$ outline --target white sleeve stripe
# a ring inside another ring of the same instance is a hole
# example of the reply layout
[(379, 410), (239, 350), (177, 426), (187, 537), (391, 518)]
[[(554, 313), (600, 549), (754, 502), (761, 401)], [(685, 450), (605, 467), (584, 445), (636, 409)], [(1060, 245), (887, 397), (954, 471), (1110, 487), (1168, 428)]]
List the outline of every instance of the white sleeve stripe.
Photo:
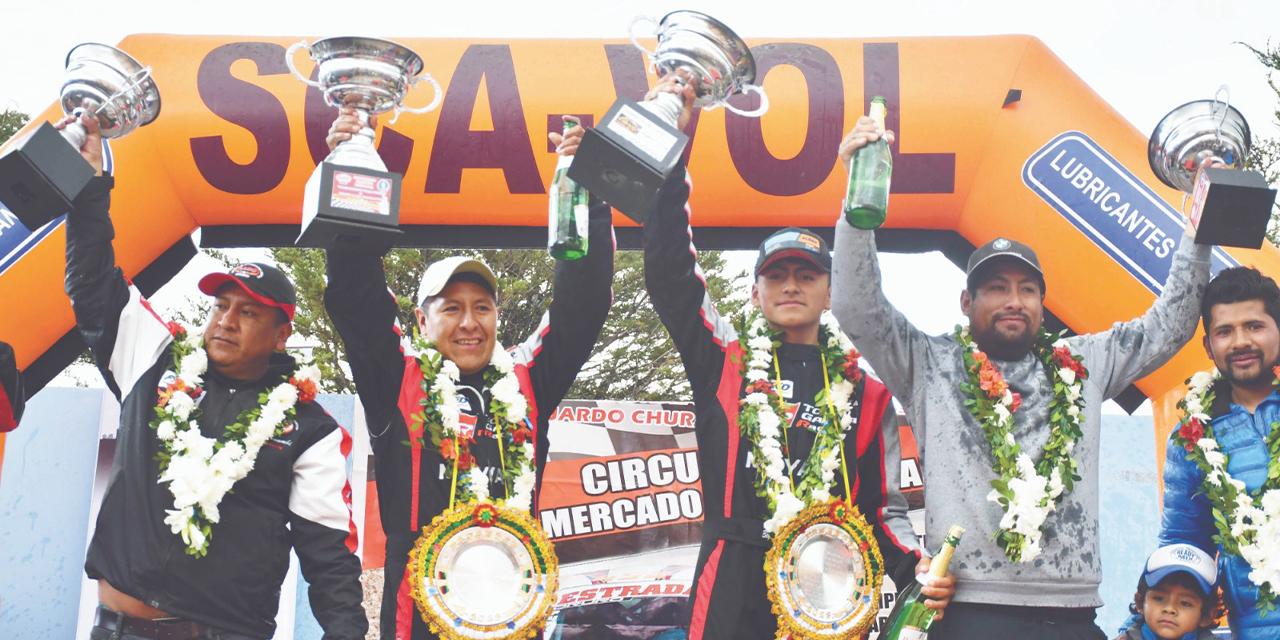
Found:
[(323, 526), (348, 532), (351, 519), (351, 507), (346, 497), (347, 481), (347, 466), (343, 446), (346, 434), (340, 426), (306, 450), (293, 465), (294, 472), (289, 501), (289, 510), (296, 515)]
[(120, 314), (116, 338), (108, 366), (122, 397), (127, 397), (143, 374), (154, 365), (173, 339), (166, 324), (152, 309), (136, 287), (129, 286), (129, 300)]

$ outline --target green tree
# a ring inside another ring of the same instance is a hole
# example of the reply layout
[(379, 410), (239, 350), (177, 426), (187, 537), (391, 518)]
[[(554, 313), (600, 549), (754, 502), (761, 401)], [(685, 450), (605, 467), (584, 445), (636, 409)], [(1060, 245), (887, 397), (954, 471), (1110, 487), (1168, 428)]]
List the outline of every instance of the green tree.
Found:
[[(615, 262), (614, 303), (595, 350), (567, 397), (598, 399), (690, 399), (689, 390), (677, 352), (653, 310), (643, 284), (642, 254), (637, 251), (619, 251)], [(399, 320), (406, 333), (414, 329), (414, 298), (421, 275), (429, 264), (448, 255), (469, 255), (483, 260), (496, 272), (500, 290), (499, 342), (506, 347), (522, 341), (536, 329), (552, 297), (553, 261), (541, 250), (471, 250), (396, 249), (383, 260), (390, 289), (396, 293), (400, 311)], [(279, 247), (271, 250), (272, 259), (291, 277), (297, 288), (299, 302), (295, 317), (295, 330), (317, 342), (312, 357), (325, 374), (329, 392), (355, 392), (344, 363), (345, 349), (323, 309), (325, 263), (322, 250)], [(713, 299), (731, 302), (732, 283), (738, 276), (728, 274), (722, 253), (705, 251), (699, 256)]]
[(0, 144), (2, 144), (10, 138), (16, 133), (29, 121), (30, 117), (26, 114), (11, 108), (7, 108), (2, 112), (0, 112)]
[[(1268, 183), (1274, 186), (1280, 181), (1280, 138), (1254, 138), (1253, 146), (1246, 161), (1246, 166), (1250, 169), (1262, 172)], [(1252, 52), (1258, 60), (1267, 68), (1269, 85), (1277, 96), (1277, 105), (1273, 115), (1272, 124), (1280, 124), (1280, 87), (1272, 74), (1280, 70), (1280, 46), (1274, 46), (1268, 41), (1267, 45), (1259, 49), (1244, 43), (1240, 43)], [(1274, 244), (1280, 246), (1280, 216), (1274, 215), (1268, 227), (1268, 239)]]

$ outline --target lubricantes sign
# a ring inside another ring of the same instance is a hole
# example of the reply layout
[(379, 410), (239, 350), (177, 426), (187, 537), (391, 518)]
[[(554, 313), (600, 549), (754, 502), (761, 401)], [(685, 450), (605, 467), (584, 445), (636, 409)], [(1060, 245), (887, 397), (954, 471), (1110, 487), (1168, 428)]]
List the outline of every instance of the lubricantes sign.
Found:
[[(1022, 170), (1024, 183), (1153, 293), (1161, 292), (1172, 263), (1173, 253), (1182, 237), (1186, 222), (1183, 216), (1171, 207), (1114, 157), (1083, 132), (1071, 131), (1056, 136), (1028, 159)], [(1240, 263), (1216, 246), (1212, 254), (1214, 272)]]

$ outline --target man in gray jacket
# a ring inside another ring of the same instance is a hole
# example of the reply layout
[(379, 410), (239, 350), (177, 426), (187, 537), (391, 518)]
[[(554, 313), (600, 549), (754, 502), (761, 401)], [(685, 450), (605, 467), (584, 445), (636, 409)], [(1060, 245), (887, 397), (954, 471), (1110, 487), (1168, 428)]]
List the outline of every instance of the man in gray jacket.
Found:
[[(1177, 252), (1163, 293), (1143, 316), (1096, 334), (1076, 336), (1059, 341), (1041, 334), (1045, 280), (1033, 249), (1002, 237), (976, 249), (968, 264), (966, 290), (961, 293), (961, 307), (969, 326), (942, 336), (926, 336), (889, 303), (882, 290), (873, 232), (854, 228), (841, 219), (835, 234), (832, 305), (837, 319), (896, 398), (902, 400), (924, 463), (928, 539), (941, 540), (953, 522), (970, 530), (949, 567), (957, 578), (957, 591), (944, 619), (930, 630), (930, 639), (967, 638), (1007, 639), (1106, 638), (1094, 621), (1101, 575), (1098, 530), (1098, 472), (1101, 403), (1161, 366), (1193, 336), (1209, 271), (1209, 246), (1194, 245), (1190, 226)], [(847, 168), (853, 150), (881, 136), (872, 119), (864, 117), (840, 145), (840, 158)], [(1002, 476), (1008, 481), (1004, 496), (993, 490), (992, 482)]]

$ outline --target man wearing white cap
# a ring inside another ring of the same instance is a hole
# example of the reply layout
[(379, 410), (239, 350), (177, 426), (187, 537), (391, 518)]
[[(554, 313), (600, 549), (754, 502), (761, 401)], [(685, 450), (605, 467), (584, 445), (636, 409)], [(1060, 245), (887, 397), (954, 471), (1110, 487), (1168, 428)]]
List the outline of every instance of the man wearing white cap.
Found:
[[(496, 345), (500, 297), (495, 276), (482, 261), (457, 256), (438, 261), (426, 270), (416, 297), (417, 353), (406, 354), (401, 345), (395, 298), (389, 293), (380, 254), (336, 249), (328, 252), (328, 287), (325, 294), (326, 310), (345, 344), (348, 362), (366, 415), (374, 453), (381, 522), (387, 537), (381, 627), (382, 638), (435, 638), (416, 611), (405, 578), (407, 557), (421, 530), (450, 505), (451, 486), (447, 479), (453, 469), (475, 468), (489, 477), (488, 494), (496, 499), (509, 498), (504, 481), (491, 404), (496, 401), (508, 407), (521, 396), (527, 408), (525, 426), (512, 433), (504, 428), (503, 439), (532, 437), (535, 443), (536, 478), (540, 481), (548, 450), (547, 419), (565, 395), (593, 348), (610, 308), (614, 246), (609, 205), (593, 198), (589, 216), (589, 254), (577, 260), (556, 262), (552, 301), (538, 328), (526, 341), (505, 352)], [(429, 433), (438, 426), (422, 420), (425, 409), (445, 422), (456, 418), (464, 435), (469, 434), (468, 450), (454, 450), (447, 439), (435, 445)], [(330, 146), (349, 135), (350, 119), (344, 114), (331, 127)], [(427, 400), (440, 382), (457, 388), (456, 399), (443, 396), (438, 404), (428, 407)], [(581, 127), (560, 145), (560, 153), (571, 151), (581, 133)], [(536, 487), (531, 512), (537, 514)]]

